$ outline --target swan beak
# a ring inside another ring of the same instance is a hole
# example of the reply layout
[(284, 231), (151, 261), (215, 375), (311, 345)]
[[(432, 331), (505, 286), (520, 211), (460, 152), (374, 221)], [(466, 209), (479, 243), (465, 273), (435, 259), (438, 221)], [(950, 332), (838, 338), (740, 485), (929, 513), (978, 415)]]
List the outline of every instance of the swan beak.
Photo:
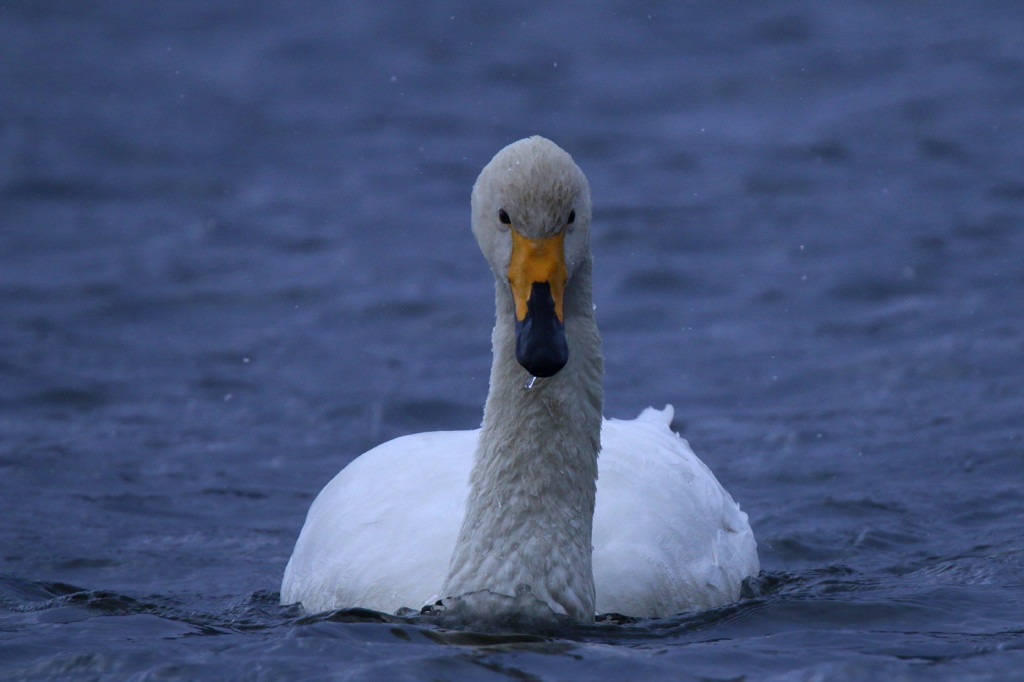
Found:
[(508, 277), (515, 305), (516, 327), (516, 360), (535, 377), (550, 377), (562, 369), (568, 360), (568, 347), (564, 329), (563, 298), (567, 275), (564, 253), (564, 232), (546, 239), (531, 240), (512, 230), (512, 249)]

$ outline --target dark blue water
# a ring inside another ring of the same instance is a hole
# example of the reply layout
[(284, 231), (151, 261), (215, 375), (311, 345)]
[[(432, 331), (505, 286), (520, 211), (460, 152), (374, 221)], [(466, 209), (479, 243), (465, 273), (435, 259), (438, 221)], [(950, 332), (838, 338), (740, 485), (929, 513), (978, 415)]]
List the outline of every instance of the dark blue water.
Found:
[[(1024, 12), (1019, 2), (827, 2), (408, 3), (0, 0), (0, 678), (592, 680), (1008, 679), (1024, 670)], [(662, 620), (572, 628), (521, 637), (472, 635), (360, 611), (308, 619), (276, 602), (281, 574), (313, 494), (348, 460), (378, 442), (410, 431), (476, 427), (487, 387), (492, 279), (468, 231), (468, 195), (478, 170), (501, 145), (537, 132), (569, 149), (590, 178), (595, 199), (596, 298), (607, 358), (607, 412), (629, 418), (648, 405), (675, 404), (678, 428), (751, 515), (766, 575), (734, 606)]]

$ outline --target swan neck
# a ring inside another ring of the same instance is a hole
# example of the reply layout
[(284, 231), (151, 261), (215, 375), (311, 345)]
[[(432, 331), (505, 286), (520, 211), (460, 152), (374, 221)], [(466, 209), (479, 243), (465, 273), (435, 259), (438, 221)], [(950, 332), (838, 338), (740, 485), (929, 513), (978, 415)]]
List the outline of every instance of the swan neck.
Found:
[(531, 388), (524, 388), (530, 376), (515, 360), (514, 303), (506, 285), (497, 284), (497, 318), (492, 339), (494, 353), (488, 398), (474, 462), (465, 516), (444, 589), (445, 596), (456, 597), (476, 592), (516, 597), (528, 593), (555, 612), (585, 621), (593, 619), (595, 602), (591, 556), (591, 541), (601, 423), (603, 362), (591, 299), (590, 262), (582, 263), (566, 287), (564, 321), (570, 356), (564, 368), (552, 377), (535, 380)]

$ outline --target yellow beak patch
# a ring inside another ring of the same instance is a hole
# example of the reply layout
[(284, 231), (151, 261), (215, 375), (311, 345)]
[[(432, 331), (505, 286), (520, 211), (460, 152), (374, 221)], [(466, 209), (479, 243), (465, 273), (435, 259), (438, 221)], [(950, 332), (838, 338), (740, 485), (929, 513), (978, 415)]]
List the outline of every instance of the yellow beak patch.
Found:
[(521, 322), (525, 319), (528, 311), (527, 303), (535, 283), (548, 283), (553, 300), (555, 313), (559, 322), (563, 322), (563, 298), (567, 275), (564, 253), (564, 231), (547, 239), (531, 240), (512, 230), (512, 251), (508, 273), (508, 277), (515, 304), (517, 320)]

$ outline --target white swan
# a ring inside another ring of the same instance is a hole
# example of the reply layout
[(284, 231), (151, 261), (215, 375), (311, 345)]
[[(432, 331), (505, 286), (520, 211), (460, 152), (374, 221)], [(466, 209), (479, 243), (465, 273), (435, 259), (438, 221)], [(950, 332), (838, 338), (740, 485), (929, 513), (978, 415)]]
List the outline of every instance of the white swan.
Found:
[(482, 428), (475, 431), (421, 433), (398, 438), (364, 453), (335, 476), (313, 502), (282, 581), (281, 603), (300, 603), (309, 612), (357, 606), (389, 612), (444, 600), (447, 605), (482, 594), (500, 598), (480, 602), (482, 609), (517, 609), (525, 593), (555, 613), (590, 622), (597, 613), (613, 612), (642, 617), (655, 617), (727, 603), (738, 597), (742, 580), (759, 572), (756, 544), (746, 516), (684, 441), (669, 429), (673, 408), (645, 410), (635, 421), (601, 420), (603, 361), (591, 298), (590, 197), (588, 181), (569, 155), (549, 140), (533, 136), (505, 147), (482, 171), (472, 192), (472, 229), (496, 277), (496, 323), (492, 334), (493, 362)]

